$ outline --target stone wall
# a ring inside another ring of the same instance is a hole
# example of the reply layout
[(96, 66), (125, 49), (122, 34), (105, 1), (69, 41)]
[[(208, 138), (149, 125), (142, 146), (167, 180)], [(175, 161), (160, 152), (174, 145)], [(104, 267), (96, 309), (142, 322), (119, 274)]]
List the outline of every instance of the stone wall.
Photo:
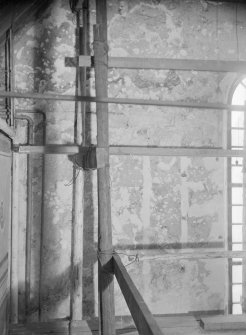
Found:
[[(221, 158), (131, 157), (113, 156), (111, 160), (111, 176), (113, 239), (115, 248), (124, 254), (134, 255), (139, 253), (139, 262), (134, 262), (126, 267), (153, 313), (186, 313), (190, 311), (226, 309), (226, 262), (222, 260), (165, 261), (161, 258), (167, 247), (175, 252), (192, 251), (213, 247), (224, 248), (226, 243), (226, 187), (225, 162)], [(245, 5), (241, 5), (190, 0), (141, 1), (108, 1), (108, 24), (109, 56), (160, 57), (190, 59), (245, 60)], [(70, 317), (72, 197), (72, 164), (67, 156), (33, 156), (33, 201), (31, 306), (30, 313), (33, 320), (38, 317), (39, 293), (41, 288), (41, 313), (43, 319), (65, 318)], [(33, 22), (29, 22), (15, 38), (15, 73), (16, 89), (22, 92), (27, 91), (71, 94), (75, 93), (75, 69), (64, 67), (64, 57), (75, 55), (75, 21), (65, 0), (56, 0)], [(145, 106), (109, 105), (110, 144), (191, 147), (215, 147), (226, 146), (225, 126), (227, 114), (220, 111)], [(119, 70), (112, 68), (109, 72), (109, 96), (117, 97), (205, 102), (227, 102), (231, 85), (237, 78), (235, 74), (227, 74), (190, 71)], [(85, 176), (85, 203), (83, 285), (83, 316), (90, 317), (97, 313), (96, 255), (97, 227), (97, 207), (96, 172), (86, 171)], [(74, 103), (19, 100), (15, 102), (18, 108), (46, 112), (46, 143), (74, 143)], [(87, 125), (87, 138), (91, 143), (96, 144), (95, 104), (91, 104)], [(116, 284), (116, 314), (129, 314)], [(35, 117), (35, 143), (41, 143), (43, 125), (41, 114)], [(23, 156), (21, 187), (23, 194), (20, 200), (23, 209), (26, 205), (25, 190), (26, 161)], [(90, 1), (90, 43), (92, 50), (92, 26), (95, 21), (95, 5)], [(94, 74), (92, 70), (88, 82), (90, 94), (94, 95)], [(22, 212), (20, 222), (24, 239), (26, 213)], [(24, 257), (20, 264), (20, 277), (24, 283)], [(122, 255), (125, 265), (134, 258)], [(20, 287), (20, 302), (25, 289)], [(25, 127), (21, 127), (22, 137)]]

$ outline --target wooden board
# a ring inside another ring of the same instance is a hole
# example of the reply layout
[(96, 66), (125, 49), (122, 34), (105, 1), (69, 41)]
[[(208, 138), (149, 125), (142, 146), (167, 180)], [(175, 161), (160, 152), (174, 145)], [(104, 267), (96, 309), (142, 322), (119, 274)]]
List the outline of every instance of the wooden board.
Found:
[[(62, 335), (99, 335), (98, 329), (99, 327), (98, 319), (97, 318), (88, 321), (82, 320), (66, 321), (63, 320), (40, 323), (21, 324), (11, 325), (9, 335), (47, 335), (51, 334)], [(217, 335), (245, 335), (245, 329), (229, 330), (205, 330), (200, 327), (199, 322), (195, 317), (187, 315), (166, 316), (162, 315), (158, 316), (154, 316), (164, 335)], [(130, 316), (118, 317), (116, 319), (116, 334), (139, 335), (139, 334)], [(218, 318), (216, 315), (212, 318)], [(224, 317), (228, 316), (221, 316)]]
[[(237, 72), (241, 74), (246, 73), (246, 62), (244, 61), (203, 60), (195, 59), (179, 59), (157, 58), (133, 57), (109, 57), (108, 62), (108, 67), (111, 68), (136, 69), (145, 69), (168, 70), (193, 71), (223, 72)], [(65, 57), (65, 66), (72, 67), (77, 66), (77, 62), (80, 67), (94, 67), (94, 56), (82, 55), (77, 58)]]
[[(226, 150), (218, 148), (181, 148), (162, 147), (140, 146), (109, 146), (109, 155), (120, 155), (153, 156), (166, 156), (177, 157), (179, 156), (186, 157), (244, 157), (246, 154), (245, 150)], [(82, 148), (77, 145), (60, 145), (34, 146), (27, 146), (22, 145), (18, 146), (14, 146), (14, 150), (22, 154), (59, 154), (72, 155), (80, 153), (87, 150), (86, 148)], [(107, 154), (104, 149), (100, 147), (96, 149), (97, 161), (103, 166), (105, 162)]]
[(120, 258), (117, 254), (113, 256), (114, 264), (114, 272), (122, 292), (130, 311), (134, 321), (138, 330), (141, 335), (161, 335), (163, 334), (161, 330), (156, 321), (152, 315), (143, 299), (130, 277), (126, 269), (122, 263)]
[(201, 323), (202, 327), (206, 330), (239, 330), (244, 329), (246, 334), (246, 315), (219, 315), (221, 316), (217, 316), (205, 317), (201, 319)]

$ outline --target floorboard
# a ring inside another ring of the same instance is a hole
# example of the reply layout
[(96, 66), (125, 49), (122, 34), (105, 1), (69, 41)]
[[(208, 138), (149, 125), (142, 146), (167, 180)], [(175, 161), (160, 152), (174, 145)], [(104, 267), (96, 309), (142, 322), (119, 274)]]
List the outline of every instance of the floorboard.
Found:
[[(37, 323), (10, 325), (9, 335), (87, 335), (98, 335), (98, 319), (92, 319), (94, 320), (72, 321), (70, 324), (69, 321), (56, 321)], [(156, 316), (156, 320), (161, 328), (164, 335), (245, 335), (246, 333), (245, 329), (237, 329), (231, 330), (227, 328), (221, 329), (205, 329), (200, 325), (202, 325), (201, 318), (192, 316)], [(127, 316), (125, 317), (117, 317), (116, 321), (117, 335), (139, 335), (131, 318)], [(216, 318), (221, 322), (226, 318), (232, 320), (232, 317), (224, 316), (215, 316), (213, 317), (207, 317), (202, 319), (213, 319), (214, 325)]]

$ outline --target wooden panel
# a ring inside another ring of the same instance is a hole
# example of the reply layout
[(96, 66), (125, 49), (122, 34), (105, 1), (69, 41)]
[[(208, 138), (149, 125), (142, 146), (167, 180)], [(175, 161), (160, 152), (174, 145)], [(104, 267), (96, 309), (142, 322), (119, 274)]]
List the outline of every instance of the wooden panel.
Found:
[(148, 308), (142, 297), (131, 279), (127, 271), (122, 263), (120, 258), (117, 254), (113, 256), (114, 264), (114, 272), (120, 287), (128, 306), (136, 326), (138, 330), (141, 335), (164, 335)]
[(202, 327), (206, 330), (238, 330), (242, 329), (246, 330), (246, 315), (222, 315), (220, 316), (216, 316), (206, 317), (201, 319), (201, 323)]

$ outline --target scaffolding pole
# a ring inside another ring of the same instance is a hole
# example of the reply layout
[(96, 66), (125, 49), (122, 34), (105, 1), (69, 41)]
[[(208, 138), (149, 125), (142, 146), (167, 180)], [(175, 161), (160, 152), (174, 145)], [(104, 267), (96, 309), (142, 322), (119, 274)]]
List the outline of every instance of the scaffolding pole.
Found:
[[(110, 181), (109, 170), (109, 155), (105, 166), (97, 170), (98, 180), (98, 265), (98, 280), (99, 302), (99, 328), (102, 335), (115, 335), (114, 289), (114, 278), (112, 254), (112, 238), (111, 215)], [(96, 21), (97, 23), (94, 27), (94, 44), (95, 66), (95, 79), (96, 95), (98, 98), (107, 96), (108, 66), (107, 23), (107, 0), (96, 0)], [(109, 136), (108, 113), (108, 104), (97, 103), (96, 107), (97, 117), (97, 144), (98, 148), (103, 148), (109, 153)]]

